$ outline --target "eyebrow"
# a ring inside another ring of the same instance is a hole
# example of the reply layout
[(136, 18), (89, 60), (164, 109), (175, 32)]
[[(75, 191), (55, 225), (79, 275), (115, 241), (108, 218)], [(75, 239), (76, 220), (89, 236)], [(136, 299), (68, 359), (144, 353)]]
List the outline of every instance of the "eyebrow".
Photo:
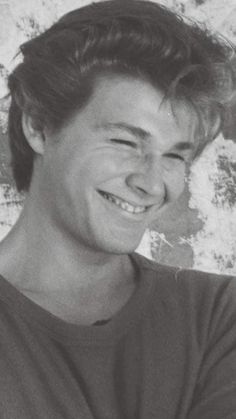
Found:
[(138, 137), (143, 140), (145, 140), (151, 137), (151, 133), (150, 133), (143, 129), (139, 127), (134, 126), (123, 122), (118, 122), (116, 123), (105, 123), (97, 125), (96, 124), (96, 128), (111, 129), (119, 129), (125, 131), (134, 136)]
[[(135, 126), (122, 122), (110, 123), (112, 122), (108, 122), (106, 123), (98, 124), (94, 127), (96, 128), (100, 128), (109, 130), (110, 129), (119, 129), (127, 132), (143, 140), (149, 139), (151, 137), (151, 133), (139, 127)], [(180, 151), (190, 150), (194, 150), (195, 146), (193, 142), (183, 141), (181, 141), (174, 146), (174, 148)]]

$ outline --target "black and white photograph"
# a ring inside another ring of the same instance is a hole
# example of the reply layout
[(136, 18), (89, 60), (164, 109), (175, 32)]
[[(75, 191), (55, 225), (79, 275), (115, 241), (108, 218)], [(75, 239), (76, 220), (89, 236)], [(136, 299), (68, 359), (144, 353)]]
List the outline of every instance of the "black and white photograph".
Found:
[(236, 0), (0, 0), (0, 419), (236, 419)]

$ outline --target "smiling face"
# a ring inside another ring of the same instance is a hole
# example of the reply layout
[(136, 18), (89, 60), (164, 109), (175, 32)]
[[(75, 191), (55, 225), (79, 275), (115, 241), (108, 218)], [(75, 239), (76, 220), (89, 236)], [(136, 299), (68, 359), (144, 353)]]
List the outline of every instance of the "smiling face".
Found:
[(129, 253), (135, 250), (139, 243), (145, 230), (156, 217), (159, 211), (169, 203), (178, 198), (183, 190), (186, 163), (192, 155), (191, 128), (191, 117), (183, 107), (178, 110), (179, 118), (175, 118), (168, 103), (162, 103), (163, 95), (147, 82), (142, 80), (119, 76), (112, 76), (106, 79), (100, 78), (97, 82), (93, 95), (84, 109), (76, 114), (58, 133), (46, 133), (46, 141), (38, 175), (41, 206), (49, 216), (52, 223), (58, 226), (64, 234), (76, 240), (77, 244), (91, 250), (114, 254)]

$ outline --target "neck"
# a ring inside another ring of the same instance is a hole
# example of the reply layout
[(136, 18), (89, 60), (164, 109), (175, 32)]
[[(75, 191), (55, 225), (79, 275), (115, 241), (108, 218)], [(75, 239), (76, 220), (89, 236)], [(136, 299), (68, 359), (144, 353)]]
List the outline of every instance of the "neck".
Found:
[(117, 255), (99, 252), (85, 247), (66, 234), (43, 215), (42, 217), (36, 205), (33, 211), (26, 204), (18, 221), (0, 247), (0, 273), (28, 297), (55, 315), (69, 322), (87, 325), (101, 319), (111, 318), (129, 299), (133, 293), (136, 285), (134, 279), (134, 268), (128, 255)]
[[(79, 243), (73, 238), (67, 235), (53, 224), (49, 221), (36, 210), (30, 211), (26, 203), (23, 211), (18, 221), (7, 238), (2, 242), (2, 254), (8, 254), (9, 263), (0, 264), (1, 272), (11, 279), (22, 288), (36, 290), (47, 293), (56, 292), (63, 295), (75, 294), (81, 290), (93, 290), (94, 293), (99, 292), (109, 292), (109, 290), (119, 287), (126, 283), (133, 277), (133, 268), (130, 259), (128, 255), (119, 255), (103, 253), (87, 248)], [(10, 265), (13, 267), (9, 273)], [(16, 261), (12, 265), (12, 260)]]

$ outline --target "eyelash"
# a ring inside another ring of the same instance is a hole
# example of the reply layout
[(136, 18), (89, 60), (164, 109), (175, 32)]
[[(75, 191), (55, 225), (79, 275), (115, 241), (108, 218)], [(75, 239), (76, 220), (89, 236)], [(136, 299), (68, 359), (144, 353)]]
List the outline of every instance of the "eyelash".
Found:
[[(129, 146), (127, 147), (137, 148), (137, 144), (136, 143), (131, 141), (119, 139), (113, 138), (110, 141), (114, 143)], [(185, 158), (180, 155), (173, 153), (168, 153), (166, 156), (170, 158), (175, 158), (173, 159), (179, 160), (185, 162)]]
[(165, 156), (176, 159), (183, 161), (185, 161), (184, 157), (183, 157), (180, 155), (173, 153), (169, 153)]
[(136, 148), (137, 146), (138, 145), (134, 142), (126, 140), (118, 139), (111, 139), (110, 141), (114, 143), (115, 143), (128, 146), (129, 147)]

